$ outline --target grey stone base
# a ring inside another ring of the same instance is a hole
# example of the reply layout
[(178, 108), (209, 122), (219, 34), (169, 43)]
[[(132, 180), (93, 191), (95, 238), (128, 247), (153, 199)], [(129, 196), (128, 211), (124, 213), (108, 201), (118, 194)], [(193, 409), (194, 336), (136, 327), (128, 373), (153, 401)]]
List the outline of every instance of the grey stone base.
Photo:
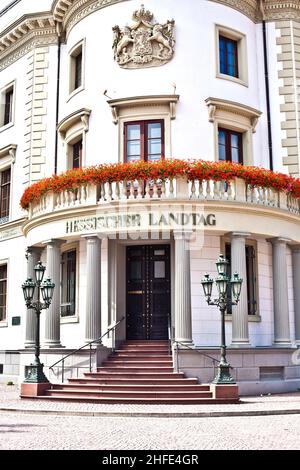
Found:
[(10, 381), (17, 383), (20, 370), (20, 356), (18, 351), (5, 351), (1, 350), (0, 353), (0, 361), (1, 369), (2, 373), (0, 373), (0, 383), (6, 383)]
[[(231, 372), (232, 376), (239, 386), (240, 396), (274, 393), (283, 393), (300, 389), (300, 364), (295, 363), (293, 355), (295, 348), (270, 347), (262, 348), (248, 348), (228, 348), (227, 353), (227, 359), (232, 367)], [(178, 360), (179, 370), (185, 373), (187, 377), (197, 377), (200, 383), (211, 383), (217, 372), (218, 364), (214, 362), (212, 358), (219, 359), (220, 353), (218, 348), (200, 348), (195, 347), (194, 350), (186, 349), (179, 349), (179, 356)], [(174, 350), (173, 355), (175, 364), (177, 363)]]
[[(50, 370), (50, 368), (54, 363), (75, 350), (63, 348), (47, 348), (40, 351), (40, 359), (44, 366), (44, 372), (46, 376), (51, 383), (62, 383), (62, 362), (59, 363)], [(64, 364), (64, 383), (69, 378), (78, 378), (83, 377), (84, 373), (90, 372), (90, 359), (89, 348), (77, 352), (65, 359)], [(110, 349), (101, 345), (92, 349), (91, 358), (91, 364), (92, 372), (96, 372), (97, 367), (107, 358), (111, 351)], [(20, 351), (20, 366), (19, 383), (24, 380), (26, 367), (33, 361), (34, 355), (33, 350), (24, 349)]]

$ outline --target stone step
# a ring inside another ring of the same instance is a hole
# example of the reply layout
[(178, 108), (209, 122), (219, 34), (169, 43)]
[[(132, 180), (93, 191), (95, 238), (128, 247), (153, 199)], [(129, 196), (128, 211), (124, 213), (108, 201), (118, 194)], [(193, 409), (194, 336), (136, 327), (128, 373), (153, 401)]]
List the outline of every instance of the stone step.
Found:
[(136, 392), (141, 391), (172, 391), (186, 391), (209, 392), (211, 387), (205, 385), (185, 383), (183, 380), (181, 385), (175, 384), (164, 384), (166, 385), (158, 384), (132, 384), (130, 381), (130, 384), (87, 384), (82, 383), (56, 384), (53, 385), (52, 389), (57, 390), (82, 390), (86, 391), (93, 390), (101, 392), (102, 391), (132, 391)]
[(153, 380), (158, 379), (184, 379), (184, 373), (180, 372), (179, 373), (169, 372), (157, 372), (157, 368), (154, 372), (149, 371), (145, 372), (145, 369), (139, 372), (135, 371), (135, 373), (130, 372), (126, 369), (121, 371), (120, 370), (112, 369), (109, 373), (108, 371), (104, 372), (97, 372), (85, 373), (84, 375), (87, 379), (88, 377), (92, 378), (103, 379), (103, 378), (107, 379), (112, 378), (117, 379), (122, 378), (127, 380), (130, 379), (149, 379)]
[(89, 403), (110, 404), (114, 403), (117, 404), (187, 404), (232, 404), (240, 402), (238, 399), (225, 399), (203, 398), (192, 398), (188, 397), (182, 398), (142, 398), (132, 397), (128, 398), (122, 397), (123, 398), (113, 397), (100, 397), (102, 398), (94, 397), (84, 397), (76, 394), (68, 395), (67, 394), (62, 396), (53, 395), (31, 396), (23, 396), (22, 398), (30, 399), (49, 400), (56, 401)]
[(72, 378), (68, 379), (68, 382), (73, 384), (89, 384), (110, 385), (108, 384), (117, 385), (128, 385), (126, 384), (135, 385), (147, 385), (152, 386), (160, 385), (164, 386), (173, 385), (182, 385), (183, 382), (189, 385), (194, 385), (198, 384), (197, 378), (185, 378), (182, 376), (178, 378), (157, 378), (156, 374), (154, 378), (135, 378), (138, 376), (134, 376), (134, 378), (124, 378), (122, 374), (120, 377), (116, 378), (115, 374), (111, 379), (106, 375), (102, 378), (94, 378), (90, 377), (80, 378)]
[(172, 356), (166, 354), (164, 355), (156, 353), (149, 353), (142, 352), (138, 353), (117, 353), (113, 356), (109, 356), (107, 360), (120, 360), (137, 361), (135, 360), (142, 361), (146, 361), (150, 360), (159, 361), (165, 361), (167, 360), (172, 361)]
[(156, 373), (161, 372), (172, 373), (173, 371), (173, 367), (157, 366), (151, 366), (144, 364), (146, 365), (135, 367), (132, 364), (130, 367), (126, 365), (123, 366), (119, 365), (114, 366), (110, 365), (110, 366), (101, 367), (97, 368), (97, 372), (109, 373), (114, 372), (121, 372), (136, 373), (140, 372), (143, 373), (146, 369), (146, 371)]
[(172, 367), (173, 369), (173, 363), (172, 359), (162, 360), (157, 361), (150, 358), (148, 359), (150, 360), (141, 360), (137, 359), (133, 360), (126, 360), (128, 359), (121, 360), (113, 358), (108, 360), (107, 360), (102, 363), (104, 367), (114, 367), (118, 366), (125, 367), (150, 367), (148, 366), (160, 368), (163, 367)]
[(45, 391), (46, 395), (51, 396), (51, 395), (58, 396), (80, 396), (88, 398), (96, 397), (101, 398), (109, 397), (122, 398), (212, 398), (212, 392), (202, 391), (191, 391), (187, 390), (183, 391), (136, 391), (104, 390), (100, 391), (94, 390), (75, 390), (65, 388), (61, 390), (55, 389), (50, 389)]

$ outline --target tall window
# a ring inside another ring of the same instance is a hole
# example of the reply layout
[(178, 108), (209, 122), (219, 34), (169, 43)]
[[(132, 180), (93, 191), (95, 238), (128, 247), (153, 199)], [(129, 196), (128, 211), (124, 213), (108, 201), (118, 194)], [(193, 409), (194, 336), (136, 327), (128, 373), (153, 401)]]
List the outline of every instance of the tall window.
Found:
[(83, 62), (84, 64), (83, 56), (84, 52), (83, 47), (84, 42), (82, 41), (75, 46), (70, 53), (70, 81), (69, 92), (71, 93), (83, 87)]
[(75, 66), (74, 89), (81, 87), (82, 83), (82, 50), (80, 50), (80, 51), (76, 57), (74, 58)]
[(1, 103), (0, 122), (0, 126), (4, 126), (9, 124), (13, 122), (13, 112), (14, 90), (14, 84), (10, 84), (1, 90), (1, 94), (0, 99)]
[(6, 308), (7, 288), (7, 266), (5, 263), (4, 265), (0, 265), (0, 321), (5, 321), (6, 319)]
[(124, 158), (126, 162), (141, 160), (150, 161), (157, 161), (164, 157), (164, 124), (163, 120), (153, 120), (147, 121), (129, 122), (124, 124)]
[(63, 253), (61, 259), (61, 317), (75, 316), (76, 298), (76, 250), (71, 250)]
[(220, 35), (219, 38), (219, 52), (220, 62), (219, 66), (221, 74), (229, 75), (229, 76), (238, 78), (239, 74), (238, 65), (238, 42), (234, 40), (224, 36)]
[(72, 167), (73, 169), (80, 168), (82, 165), (82, 139), (79, 140), (79, 141), (72, 145)]
[(220, 161), (228, 161), (236, 163), (243, 163), (243, 138), (242, 133), (236, 132), (228, 129), (220, 128), (218, 130), (218, 153)]
[(4, 118), (4, 120), (3, 124), (5, 125), (11, 122), (12, 122), (12, 118), (13, 102), (13, 87), (12, 87), (6, 91), (5, 96)]
[[(248, 312), (248, 315), (257, 315), (257, 291), (256, 268), (256, 251), (254, 245), (246, 245), (245, 248), (246, 261), (247, 283)], [(226, 257), (229, 262), (229, 274), (231, 278), (231, 244), (226, 242), (225, 247), (225, 253)], [(231, 299), (231, 291), (230, 286), (228, 286), (227, 296)], [(231, 305), (227, 310), (227, 314), (231, 314), (232, 310)]]
[(5, 170), (0, 173), (0, 224), (3, 223), (7, 222), (9, 218), (10, 198), (10, 194), (11, 174), (11, 170), (10, 168), (6, 170)]

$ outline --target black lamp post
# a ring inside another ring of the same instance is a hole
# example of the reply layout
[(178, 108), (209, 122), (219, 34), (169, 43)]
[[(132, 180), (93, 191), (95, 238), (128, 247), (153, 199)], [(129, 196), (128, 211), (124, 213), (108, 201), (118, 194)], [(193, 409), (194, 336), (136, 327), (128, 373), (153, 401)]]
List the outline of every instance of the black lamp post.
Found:
[[(221, 313), (221, 357), (217, 374), (213, 381), (216, 384), (235, 384), (234, 380), (230, 374), (230, 365), (227, 361), (226, 356), (225, 319), (225, 315), (228, 305), (237, 305), (239, 301), (241, 290), (243, 280), (239, 277), (238, 273), (234, 273), (231, 281), (227, 274), (227, 271), (229, 263), (222, 253), (216, 263), (217, 269), (219, 275), (214, 281), (207, 273), (201, 282), (208, 305), (218, 306)], [(211, 300), (213, 285), (215, 281), (219, 295), (217, 299)], [(229, 284), (231, 287), (233, 301), (227, 297), (227, 290)]]
[[(49, 308), (52, 300), (55, 284), (51, 282), (50, 278), (46, 279), (43, 283), (43, 279), (45, 271), (45, 265), (44, 267), (40, 260), (34, 268), (35, 276), (35, 282), (29, 277), (22, 285), (25, 302), (28, 309), (34, 309), (36, 314), (36, 324), (35, 347), (35, 357), (33, 362), (30, 367), (24, 382), (27, 383), (44, 383), (48, 381), (43, 371), (43, 365), (40, 361), (40, 315), (42, 310)], [(37, 287), (37, 297), (35, 301), (33, 301), (34, 292)], [(42, 296), (43, 303), (41, 300)]]

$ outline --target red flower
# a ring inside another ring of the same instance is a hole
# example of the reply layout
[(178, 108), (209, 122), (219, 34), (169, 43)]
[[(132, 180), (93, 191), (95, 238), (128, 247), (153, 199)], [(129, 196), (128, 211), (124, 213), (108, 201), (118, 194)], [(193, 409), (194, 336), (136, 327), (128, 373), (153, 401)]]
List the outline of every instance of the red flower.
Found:
[(219, 162), (213, 162), (201, 160), (192, 160), (168, 159), (155, 162), (138, 161), (130, 163), (103, 164), (86, 168), (69, 170), (62, 174), (43, 179), (27, 188), (22, 196), (20, 204), (23, 209), (28, 209), (30, 203), (37, 202), (42, 196), (51, 191), (59, 193), (65, 190), (74, 191), (83, 185), (92, 184), (97, 185), (106, 182), (115, 182), (135, 180), (156, 179), (165, 180), (180, 177), (186, 177), (189, 181), (198, 180), (230, 181), (237, 177), (242, 179), (252, 187), (265, 187), (291, 194), (293, 197), (300, 198), (300, 180), (285, 174), (272, 172), (266, 169), (238, 164), (225, 161)]

